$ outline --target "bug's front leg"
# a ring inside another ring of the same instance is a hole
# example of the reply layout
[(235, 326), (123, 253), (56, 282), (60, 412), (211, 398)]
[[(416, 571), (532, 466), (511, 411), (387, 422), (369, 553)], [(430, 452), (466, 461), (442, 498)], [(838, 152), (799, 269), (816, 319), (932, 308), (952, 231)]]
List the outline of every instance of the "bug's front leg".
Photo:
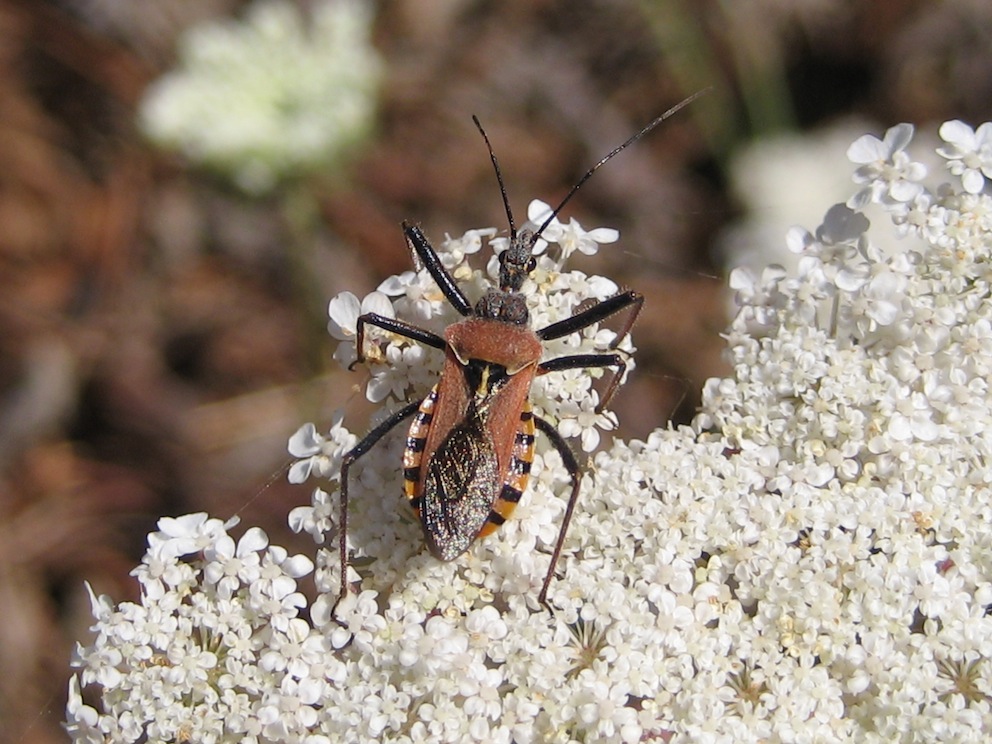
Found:
[(460, 315), (467, 317), (473, 314), (472, 304), (443, 264), (436, 251), (418, 226), (403, 222), (403, 228), (407, 241), (413, 252), (416, 260), (420, 262), (428, 271), (448, 301)]
[(575, 333), (627, 309), (627, 317), (609, 348), (614, 350), (630, 331), (642, 308), (644, 300), (644, 296), (632, 290), (627, 290), (605, 300), (599, 302), (579, 313), (537, 331), (538, 337), (544, 341), (557, 339)]
[(348, 481), (349, 468), (373, 447), (391, 430), (418, 410), (420, 403), (414, 402), (403, 407), (373, 429), (353, 448), (343, 456), (340, 474), (340, 500), (339, 545), (341, 573), (339, 594), (331, 611), (331, 617), (335, 619), (335, 611), (340, 603), (348, 593), (348, 585), (347, 576), (349, 564), (347, 549)]
[(427, 330), (406, 322), (373, 313), (367, 313), (358, 317), (356, 325), (356, 359), (347, 367), (351, 372), (356, 365), (365, 361), (364, 342), (366, 325), (370, 325), (395, 334), (424, 344), (439, 349), (444, 349), (446, 344), (443, 338)]

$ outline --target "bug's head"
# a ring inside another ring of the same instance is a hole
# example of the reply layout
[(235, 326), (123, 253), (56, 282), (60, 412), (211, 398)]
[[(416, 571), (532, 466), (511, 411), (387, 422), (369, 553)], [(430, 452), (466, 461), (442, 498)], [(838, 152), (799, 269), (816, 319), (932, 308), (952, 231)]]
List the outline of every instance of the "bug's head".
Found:
[(499, 254), (499, 288), (491, 287), (475, 306), (475, 313), (478, 317), (487, 318), (515, 325), (528, 325), (530, 316), (525, 297), (520, 293), (521, 287), (528, 276), (535, 268), (537, 261), (533, 254), (533, 247), (536, 240), (535, 234), (529, 230), (522, 230), (518, 233), (512, 231), (508, 248)]
[(533, 247), (536, 241), (536, 236), (532, 231), (524, 229), (517, 234), (511, 235), (508, 248), (499, 255), (499, 284), (502, 292), (519, 292), (524, 281), (536, 266), (536, 259), (533, 254)]

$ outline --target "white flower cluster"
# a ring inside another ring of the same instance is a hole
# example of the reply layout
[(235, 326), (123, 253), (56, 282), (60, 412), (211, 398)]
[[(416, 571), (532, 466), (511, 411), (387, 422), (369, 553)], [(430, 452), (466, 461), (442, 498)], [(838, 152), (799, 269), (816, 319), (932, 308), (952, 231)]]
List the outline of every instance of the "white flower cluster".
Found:
[[(814, 233), (796, 227), (788, 236), (789, 246), (801, 256), (796, 277), (770, 266), (759, 278), (740, 271), (730, 279), (743, 304), (729, 334), (734, 377), (708, 381), (696, 427), (700, 440), (724, 443), (730, 460), (752, 459), (760, 488), (742, 497), (734, 528), (705, 550), (725, 562), (733, 577), (733, 592), (765, 643), (805, 665), (818, 688), (799, 695), (833, 707), (827, 722), (860, 741), (986, 741), (992, 734), (992, 403), (988, 382), (992, 363), (992, 198), (985, 191), (985, 173), (992, 173), (991, 124), (975, 130), (956, 120), (939, 128), (945, 144), (937, 149), (955, 179), (927, 188), (927, 169), (908, 154), (914, 128), (902, 123), (880, 138), (864, 135), (848, 149), (860, 190), (845, 204), (834, 205)], [(732, 648), (754, 681), (770, 662)], [(870, 217), (903, 238), (873, 240)], [(783, 700), (773, 695), (760, 700), (771, 722)], [(709, 523), (711, 541), (721, 532)]]
[(251, 194), (267, 193), (281, 180), (326, 168), (369, 131), (382, 64), (370, 43), (371, 12), (367, 5), (356, 0), (316, 0), (306, 18), (290, 0), (256, 0), (242, 21), (214, 21), (194, 27), (184, 35), (179, 49), (180, 68), (162, 77), (149, 88), (141, 108), (141, 124), (150, 138), (164, 147), (180, 151), (188, 158), (230, 177), (238, 187)]
[[(759, 276), (734, 275), (743, 305), (729, 335), (735, 375), (708, 383), (701, 414), (691, 427), (657, 430), (643, 442), (616, 443), (593, 458), (549, 596), (551, 614), (535, 602), (564, 508), (567, 477), (554, 450), (538, 450), (528, 490), (511, 520), (452, 563), (430, 557), (401, 493), (401, 436), (386, 438), (351, 469), (349, 537), (357, 592), (331, 614), (339, 583), (337, 551), (318, 548), (309, 626), (285, 611), (273, 614), (298, 633), (289, 642), (273, 629), (269, 648), (231, 644), (206, 662), (183, 621), (153, 644), (155, 624), (98, 602), (97, 643), (81, 651), (82, 681), (99, 683), (104, 713), (86, 707), (74, 686), (67, 717), (76, 741), (157, 739), (164, 730), (196, 741), (377, 742), (740, 742), (744, 741), (985, 742), (992, 734), (992, 405), (987, 380), (992, 363), (992, 232), (990, 198), (974, 182), (985, 158), (977, 134), (972, 149), (958, 124), (943, 130), (952, 182), (930, 189), (906, 152), (911, 133), (906, 124), (851, 147), (860, 191), (813, 232), (794, 230), (788, 242), (803, 255), (795, 277), (772, 267)], [(355, 331), (346, 316), (386, 308), (438, 330), (448, 321), (436, 288), (412, 273), (379, 288), (395, 299), (341, 300), (332, 312), (337, 332)], [(294, 479), (334, 476), (355, 438), (337, 421), (326, 438), (307, 426), (293, 439)], [(531, 286), (537, 324), (548, 322), (570, 291), (599, 296), (544, 258)], [(239, 571), (210, 571), (174, 584), (151, 562), (145, 572), (163, 576), (161, 604), (178, 592), (192, 609)], [(318, 491), (313, 505), (293, 510), (292, 524), (321, 540), (338, 522), (336, 490)], [(871, 237), (878, 230), (903, 234), (904, 251), (885, 255)], [(555, 413), (552, 392), (569, 389), (569, 380), (549, 374), (541, 405)], [(426, 374), (418, 383), (379, 383), (386, 394), (424, 393)], [(253, 664), (245, 646), (278, 677), (235, 677)], [(478, 294), (483, 279), (451, 258), (460, 281)], [(387, 359), (396, 339), (370, 334), (369, 345)], [(461, 254), (473, 251), (484, 231), (453, 242)], [(197, 691), (184, 697), (172, 691), (181, 682)], [(214, 713), (240, 701), (240, 715)], [(238, 578), (226, 590), (255, 591)]]
[[(321, 683), (300, 672), (327, 654), (328, 644), (298, 613), (307, 601), (297, 590), (297, 579), (313, 572), (313, 562), (303, 555), (289, 556), (284, 549), (270, 545), (261, 529), (249, 528), (237, 543), (226, 532), (237, 520), (225, 523), (201, 513), (159, 520), (159, 531), (148, 535), (148, 549), (141, 565), (132, 572), (141, 586), (141, 602), (114, 606), (110, 598), (90, 593), (97, 637), (89, 646), (78, 646), (74, 665), (83, 669), (70, 683), (67, 728), (73, 741), (89, 743), (155, 741), (286, 741), (307, 731), (317, 718), (311, 706), (322, 698)], [(102, 689), (102, 713), (83, 702), (80, 685), (97, 684)]]

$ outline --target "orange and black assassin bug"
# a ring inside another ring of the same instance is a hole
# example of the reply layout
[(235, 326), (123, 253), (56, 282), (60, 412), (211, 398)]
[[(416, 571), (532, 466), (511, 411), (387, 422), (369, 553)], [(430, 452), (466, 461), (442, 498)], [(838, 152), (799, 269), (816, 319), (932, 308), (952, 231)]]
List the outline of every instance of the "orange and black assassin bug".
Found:
[[(537, 263), (532, 250), (540, 235), (597, 169), (700, 95), (696, 93), (665, 112), (590, 168), (537, 230), (516, 230), (499, 166), (488, 137), (476, 118), (472, 117), (485, 140), (497, 177), (510, 229), (509, 247), (499, 255), (499, 288), (493, 287), (473, 307), (419, 227), (403, 223), (404, 234), (417, 259), (428, 271), (448, 301), (465, 319), (449, 326), (441, 336), (402, 321), (372, 313), (359, 316), (356, 330), (357, 364), (363, 362), (365, 325), (371, 325), (445, 352), (441, 378), (424, 400), (406, 405), (368, 433), (342, 460), (339, 541), (341, 572), (339, 603), (348, 593), (347, 517), (348, 503), (348, 474), (351, 466), (399, 423), (413, 416), (403, 457), (405, 494), (420, 518), (428, 549), (440, 560), (451, 561), (463, 554), (477, 538), (492, 533), (510, 516), (528, 483), (536, 430), (540, 430), (558, 451), (573, 485), (538, 601), (544, 605), (579, 493), (580, 467), (572, 450), (553, 425), (533, 414), (528, 398), (532, 380), (538, 375), (578, 368), (615, 368), (615, 373), (598, 406), (603, 409), (609, 403), (627, 367), (622, 355), (613, 350), (631, 328), (644, 301), (641, 294), (626, 290), (566, 319), (534, 331), (521, 287)], [(572, 355), (541, 362), (542, 342), (565, 337), (625, 310), (629, 314), (608, 352)]]

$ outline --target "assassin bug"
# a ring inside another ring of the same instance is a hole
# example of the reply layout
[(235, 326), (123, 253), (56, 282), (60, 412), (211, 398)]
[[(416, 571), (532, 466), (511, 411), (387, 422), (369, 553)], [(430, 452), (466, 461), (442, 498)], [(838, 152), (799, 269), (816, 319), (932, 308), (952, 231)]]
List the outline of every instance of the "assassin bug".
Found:
[[(405, 405), (376, 427), (342, 458), (339, 539), (341, 573), (339, 603), (348, 593), (347, 517), (349, 469), (395, 426), (413, 416), (403, 457), (405, 494), (420, 519), (430, 553), (446, 562), (461, 556), (477, 538), (491, 534), (509, 517), (526, 487), (533, 455), (535, 432), (540, 429), (560, 455), (571, 480), (571, 491), (538, 601), (544, 606), (579, 493), (580, 466), (571, 448), (552, 424), (533, 414), (528, 398), (531, 383), (536, 376), (563, 370), (587, 368), (613, 368), (615, 372), (597, 408), (603, 409), (614, 395), (627, 366), (622, 354), (614, 350), (631, 328), (643, 304), (643, 296), (629, 289), (536, 331), (529, 326), (529, 313), (521, 287), (537, 264), (532, 249), (544, 231), (596, 170), (700, 95), (696, 93), (665, 112), (596, 163), (577, 182), (536, 231), (516, 229), (500, 168), (489, 139), (476, 117), (472, 118), (486, 142), (499, 186), (509, 226), (509, 247), (499, 255), (499, 287), (492, 287), (473, 307), (419, 227), (403, 222), (403, 230), (418, 262), (428, 270), (444, 296), (464, 319), (449, 326), (442, 336), (411, 324), (374, 313), (360, 315), (356, 328), (357, 364), (364, 361), (364, 329), (370, 325), (445, 352), (445, 359), (440, 379), (425, 399)], [(565, 356), (541, 362), (542, 342), (566, 337), (626, 310), (628, 316), (606, 352)]]

